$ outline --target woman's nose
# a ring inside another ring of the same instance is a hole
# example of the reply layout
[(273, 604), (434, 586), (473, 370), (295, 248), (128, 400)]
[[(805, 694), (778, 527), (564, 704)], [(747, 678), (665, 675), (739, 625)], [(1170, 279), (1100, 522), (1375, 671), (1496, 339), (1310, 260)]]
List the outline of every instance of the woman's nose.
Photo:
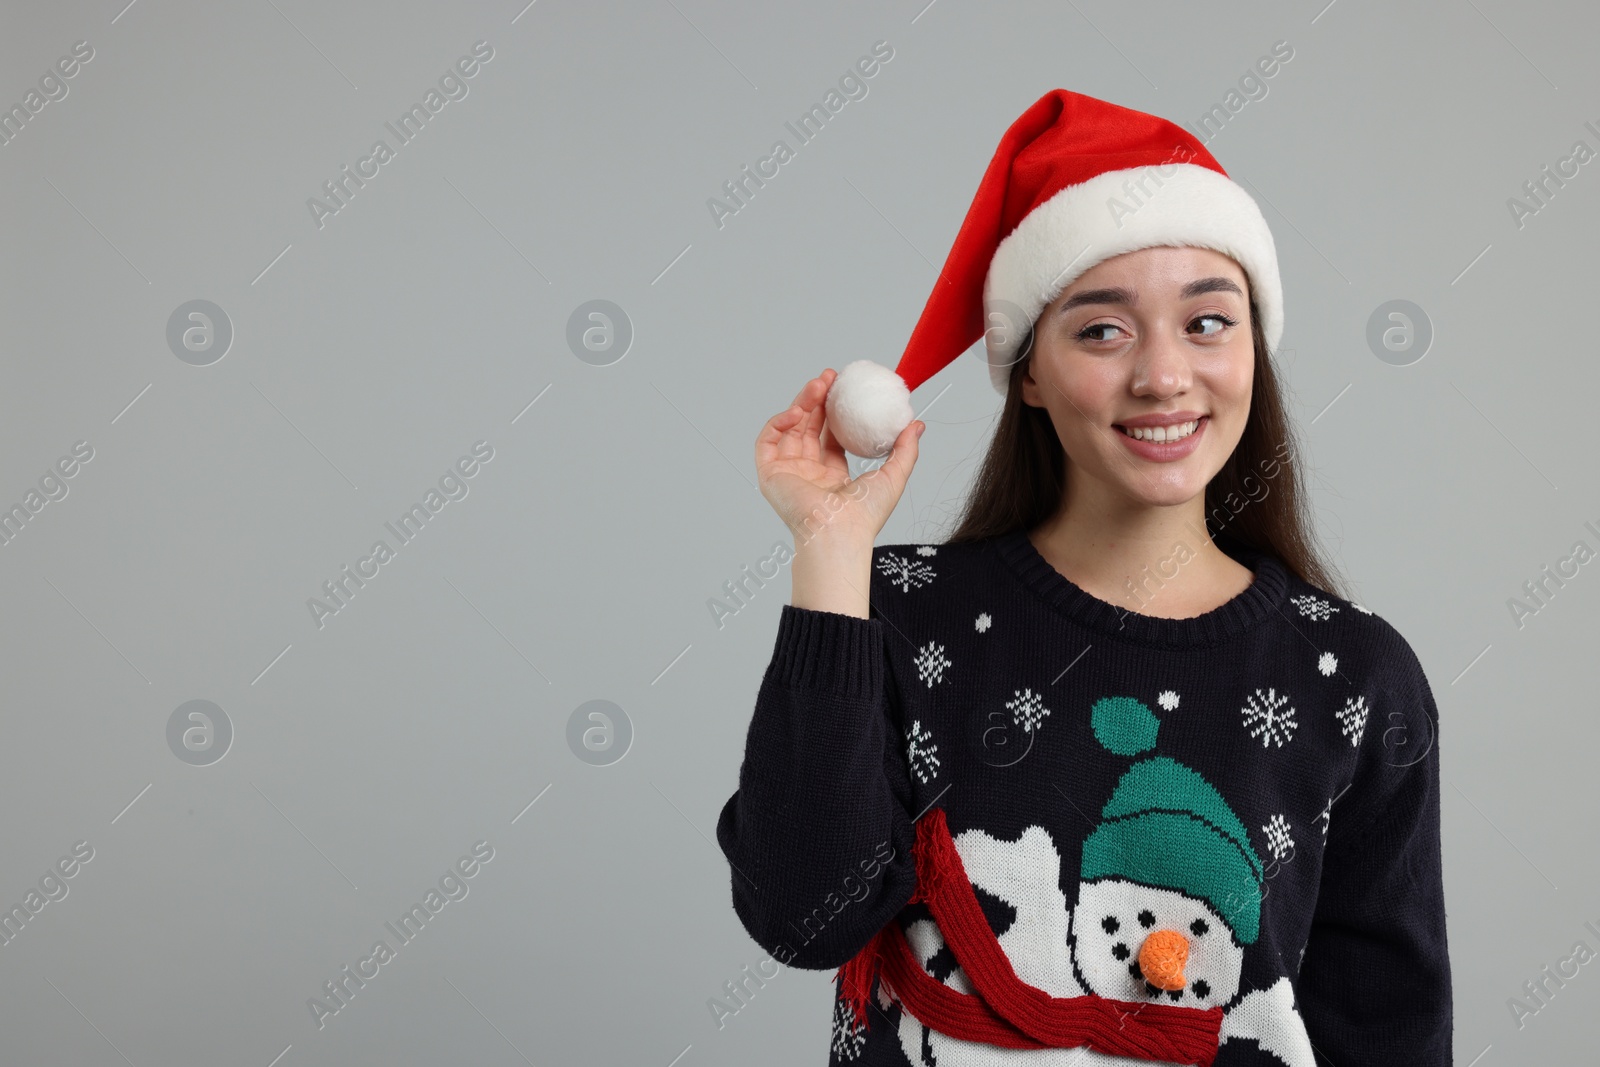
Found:
[(1161, 989), (1169, 991), (1184, 989), (1186, 983), (1183, 972), (1188, 953), (1188, 939), (1182, 934), (1174, 930), (1162, 929), (1153, 931), (1146, 937), (1139, 951), (1138, 960), (1140, 969), (1146, 981)]
[(1162, 399), (1169, 397), (1182, 388), (1190, 375), (1189, 358), (1179, 342), (1153, 336), (1142, 341), (1144, 349), (1136, 366), (1133, 385), (1136, 392), (1154, 395)]

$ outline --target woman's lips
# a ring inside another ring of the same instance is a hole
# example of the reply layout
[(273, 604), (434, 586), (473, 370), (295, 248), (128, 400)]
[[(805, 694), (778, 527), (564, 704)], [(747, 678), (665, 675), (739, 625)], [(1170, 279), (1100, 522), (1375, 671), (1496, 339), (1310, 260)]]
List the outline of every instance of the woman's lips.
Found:
[(1114, 433), (1136, 456), (1156, 462), (1169, 462), (1181, 459), (1195, 451), (1210, 421), (1210, 416), (1200, 416), (1196, 430), (1180, 440), (1169, 442), (1158, 442), (1136, 439), (1119, 428), (1114, 428)]

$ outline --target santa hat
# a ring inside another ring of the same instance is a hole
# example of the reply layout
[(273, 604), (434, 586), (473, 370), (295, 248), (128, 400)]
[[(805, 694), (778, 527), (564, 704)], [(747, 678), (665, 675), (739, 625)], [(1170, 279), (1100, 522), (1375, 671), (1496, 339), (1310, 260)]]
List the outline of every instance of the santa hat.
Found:
[(1054, 89), (1035, 102), (1005, 131), (896, 369), (863, 359), (844, 366), (828, 391), (826, 411), (831, 432), (846, 450), (864, 458), (886, 456), (898, 434), (914, 418), (909, 394), (983, 337), (992, 385), (1004, 396), (1011, 369), (1038, 313), (1081, 274), (1108, 258), (1151, 246), (1194, 246), (1212, 249), (1234, 259), (1246, 273), (1269, 349), (1275, 349), (1283, 331), (1282, 292), (1273, 237), (1254, 199), (1238, 186), (1191, 132), (1167, 120), (1063, 89)]

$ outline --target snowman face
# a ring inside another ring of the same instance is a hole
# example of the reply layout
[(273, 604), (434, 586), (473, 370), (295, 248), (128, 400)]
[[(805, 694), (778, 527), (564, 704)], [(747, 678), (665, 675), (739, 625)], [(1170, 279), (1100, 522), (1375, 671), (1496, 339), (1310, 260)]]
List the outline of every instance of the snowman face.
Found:
[[(1225, 922), (1205, 902), (1177, 891), (1141, 885), (1123, 879), (1105, 878), (1079, 884), (1079, 901), (1072, 911), (1070, 930), (1074, 960), (1083, 981), (1093, 993), (1114, 999), (1159, 1002), (1204, 1009), (1227, 1003), (1237, 993), (1244, 951)], [(1139, 967), (1140, 950), (1149, 936), (1159, 930), (1182, 936), (1189, 950), (1182, 971), (1183, 989), (1166, 990), (1147, 982)]]

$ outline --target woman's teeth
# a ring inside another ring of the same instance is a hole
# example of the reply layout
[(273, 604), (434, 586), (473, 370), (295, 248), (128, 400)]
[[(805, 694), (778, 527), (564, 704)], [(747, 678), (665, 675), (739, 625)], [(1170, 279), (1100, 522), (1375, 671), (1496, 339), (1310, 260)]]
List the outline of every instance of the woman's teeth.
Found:
[(1192, 420), (1188, 422), (1166, 427), (1130, 428), (1118, 427), (1126, 434), (1137, 439), (1155, 442), (1169, 442), (1179, 440), (1194, 432), (1198, 428), (1199, 420)]

